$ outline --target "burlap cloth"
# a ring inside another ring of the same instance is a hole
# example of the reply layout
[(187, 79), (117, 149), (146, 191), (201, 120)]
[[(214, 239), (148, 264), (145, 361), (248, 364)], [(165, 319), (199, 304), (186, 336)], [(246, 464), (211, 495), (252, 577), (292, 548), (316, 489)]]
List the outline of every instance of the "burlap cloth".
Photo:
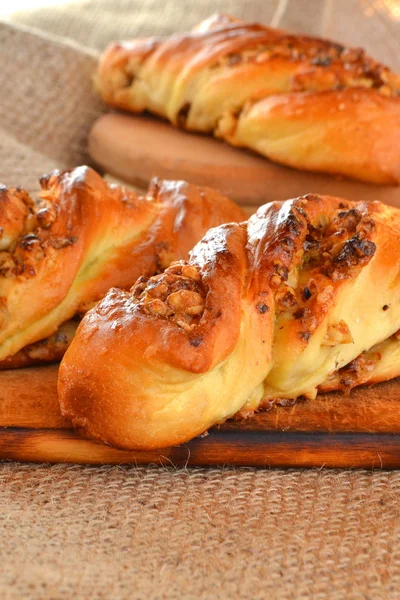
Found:
[[(334, 471), (273, 471), (246, 469), (183, 469), (30, 465), (4, 463), (0, 467), (0, 599), (165, 599), (169, 598), (318, 599), (371, 599), (400, 598), (400, 473)], [(395, 14), (396, 2), (357, 1), (266, 1), (182, 2), (93, 0), (9, 16), (19, 27), (0, 26), (0, 179), (10, 184), (23, 184), (33, 191), (38, 174), (53, 168), (73, 166), (86, 160), (85, 143), (88, 127), (103, 108), (91, 92), (89, 79), (96, 53), (51, 37), (57, 34), (94, 48), (101, 48), (109, 39), (137, 34), (162, 33), (186, 27), (217, 9), (314, 33), (321, 33), (362, 45), (393, 66), (399, 67), (400, 21), (389, 21)], [(20, 24), (36, 27), (42, 31), (39, 35), (20, 28)]]

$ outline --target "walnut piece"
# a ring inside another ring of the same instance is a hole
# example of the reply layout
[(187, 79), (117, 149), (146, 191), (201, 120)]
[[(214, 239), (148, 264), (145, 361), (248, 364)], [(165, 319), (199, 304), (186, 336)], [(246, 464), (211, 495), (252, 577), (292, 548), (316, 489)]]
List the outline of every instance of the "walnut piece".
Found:
[(154, 316), (167, 319), (187, 331), (191, 330), (196, 324), (195, 319), (201, 316), (205, 307), (205, 291), (201, 281), (201, 275), (195, 266), (185, 263), (175, 263), (163, 273), (150, 278), (141, 277), (131, 291), (144, 311)]
[(175, 313), (184, 313), (191, 316), (198, 315), (202, 313), (204, 309), (204, 303), (203, 299), (199, 293), (183, 289), (173, 293), (168, 296), (167, 301), (168, 305), (173, 309)]
[(353, 341), (348, 325), (342, 319), (336, 324), (329, 324), (324, 338), (321, 346), (335, 346), (339, 344), (345, 344), (352, 343)]

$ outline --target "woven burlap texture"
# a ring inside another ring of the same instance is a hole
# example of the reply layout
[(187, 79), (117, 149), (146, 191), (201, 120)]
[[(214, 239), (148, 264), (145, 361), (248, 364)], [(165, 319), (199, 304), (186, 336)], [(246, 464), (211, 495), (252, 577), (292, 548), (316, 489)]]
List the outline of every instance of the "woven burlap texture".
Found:
[(144, 600), (226, 598), (281, 600), (329, 598), (333, 600), (397, 598), (400, 590), (400, 474), (358, 472), (222, 470), (209, 469), (169, 470), (158, 468), (100, 468), (65, 466), (28, 466), (4, 464), (0, 472), (0, 519), (1, 523), (0, 574), (1, 599), (68, 599), (72, 598)]
[(0, 69), (1, 77), (0, 114), (0, 181), (9, 185), (24, 185), (30, 190), (38, 189), (38, 176), (55, 168), (67, 168), (87, 161), (86, 149), (88, 129), (102, 109), (102, 104), (92, 91), (91, 78), (95, 63), (95, 53), (81, 48), (71, 43), (65, 43), (0, 23)]
[[(178, 469), (0, 464), (0, 600), (110, 599), (114, 600), (209, 599), (256, 599), (375, 600), (400, 598), (400, 474), (339, 471), (270, 471), (246, 469)], [(85, 0), (58, 7), (12, 15), (12, 21), (47, 31), (44, 35), (4, 25), (0, 27), (0, 70), (2, 81), (0, 105), (0, 181), (36, 189), (38, 175), (55, 167), (66, 168), (86, 161), (86, 131), (103, 108), (91, 91), (90, 77), (95, 61), (93, 52), (52, 38), (54, 33), (100, 49), (113, 37), (167, 33), (175, 29), (184, 29), (217, 9), (244, 16), (282, 22), (283, 26), (355, 39), (353, 43), (370, 46), (381, 36), (380, 57), (396, 67), (399, 23), (394, 23), (393, 35), (385, 35), (387, 14), (382, 10), (374, 30), (369, 15), (354, 28), (346, 16), (340, 28), (329, 29), (340, 11), (376, 11), (377, 2), (326, 2), (334, 12), (331, 21), (316, 0), (291, 2), (226, 0), (217, 4), (208, 0), (185, 3), (154, 0)]]
[[(102, 49), (110, 40), (140, 36), (167, 35), (175, 31), (185, 31), (215, 12), (224, 12), (242, 18), (274, 25), (293, 31), (329, 37), (350, 45), (364, 47), (378, 59), (400, 70), (400, 24), (398, 0), (176, 0), (172, 1), (154, 0), (67, 0), (52, 7), (45, 6), (39, 10), (22, 10), (10, 15), (9, 19), (16, 23), (23, 24), (73, 39), (86, 46)], [(43, 0), (43, 6), (51, 1)], [(42, 0), (36, 0), (39, 5)]]

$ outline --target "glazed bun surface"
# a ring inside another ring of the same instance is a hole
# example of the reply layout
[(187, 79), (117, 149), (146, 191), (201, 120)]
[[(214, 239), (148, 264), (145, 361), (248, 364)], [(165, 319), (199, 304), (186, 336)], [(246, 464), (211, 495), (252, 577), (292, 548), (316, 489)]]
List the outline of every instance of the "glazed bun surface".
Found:
[(174, 263), (163, 274), (150, 278), (141, 278), (129, 293), (114, 289), (84, 318), (60, 368), (59, 391), (62, 411), (84, 435), (127, 449), (152, 449), (182, 443), (235, 414), (248, 415), (272, 402), (301, 397), (314, 398), (319, 389), (348, 389), (367, 380), (361, 368), (350, 383), (344, 384), (346, 366), (356, 362), (365, 366), (366, 352), (375, 355), (373, 381), (380, 381), (400, 374), (397, 331), (400, 327), (400, 211), (377, 202), (355, 203), (328, 196), (309, 195), (301, 198), (265, 205), (245, 223), (224, 225), (210, 230), (190, 254), (190, 260)]
[(216, 14), (189, 33), (172, 35), (168, 38), (154, 38), (112, 43), (101, 56), (95, 80), (96, 88), (108, 104), (133, 112), (149, 111), (167, 119), (176, 126), (187, 130), (213, 134), (235, 146), (249, 148), (277, 162), (300, 169), (342, 175), (368, 182), (396, 185), (400, 183), (400, 77), (358, 48), (348, 48), (328, 40), (298, 35)]

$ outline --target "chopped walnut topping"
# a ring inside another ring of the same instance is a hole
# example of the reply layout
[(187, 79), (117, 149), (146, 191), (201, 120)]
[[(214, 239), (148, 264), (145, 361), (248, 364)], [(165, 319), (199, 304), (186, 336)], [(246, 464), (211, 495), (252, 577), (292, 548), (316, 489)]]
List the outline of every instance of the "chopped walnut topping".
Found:
[(296, 308), (298, 304), (295, 292), (293, 289), (286, 285), (282, 285), (279, 290), (275, 295), (275, 299), (277, 306), (281, 310), (285, 310), (292, 309)]
[(187, 264), (182, 267), (182, 275), (191, 279), (192, 279), (197, 282), (201, 280), (201, 278), (200, 274), (196, 268), (194, 266)]
[(376, 364), (380, 361), (382, 357), (380, 353), (369, 350), (363, 352), (357, 357), (339, 370), (332, 373), (329, 378), (330, 382), (335, 381), (337, 386), (335, 389), (339, 389), (348, 394), (352, 388), (358, 385), (365, 380), (365, 378), (374, 369)]
[(144, 276), (140, 276), (142, 277), (139, 277), (135, 285), (131, 288), (131, 292), (134, 296), (135, 298), (139, 298), (146, 288), (147, 283), (149, 280), (149, 278)]
[(191, 331), (194, 326), (194, 323), (192, 323), (189, 317), (183, 314), (177, 314), (172, 316), (170, 320), (180, 327), (186, 331)]
[(167, 302), (174, 312), (185, 313), (190, 316), (198, 315), (202, 313), (204, 309), (204, 301), (202, 297), (199, 293), (183, 289), (168, 295)]
[(302, 267), (311, 269), (319, 266), (324, 273), (335, 281), (351, 276), (354, 269), (366, 265), (374, 255), (376, 250), (376, 245), (368, 238), (376, 225), (371, 217), (364, 217), (355, 207), (345, 211), (340, 210), (332, 220), (325, 226), (316, 229), (310, 224), (303, 246), (304, 252), (302, 260)]
[(39, 226), (44, 229), (49, 229), (51, 225), (56, 221), (57, 215), (56, 207), (54, 205), (50, 205), (46, 207), (39, 210), (36, 215), (37, 221)]
[(148, 279), (144, 277), (140, 278), (132, 290), (133, 295), (139, 302), (144, 311), (156, 316), (167, 319), (187, 331), (192, 329), (205, 310), (205, 299), (206, 295), (199, 271), (194, 266), (187, 263), (175, 263), (164, 273)]
[(15, 267), (16, 266), (11, 254), (8, 252), (0, 252), (0, 275), (4, 277), (8, 278), (12, 277)]
[[(293, 35), (284, 33), (280, 35), (267, 29), (263, 30), (254, 25), (240, 25), (248, 30), (257, 27), (257, 39), (239, 51), (227, 53), (210, 66), (210, 70), (229, 68), (235, 69), (251, 63), (262, 64), (275, 59), (285, 60), (293, 62), (301, 61), (306, 67), (291, 78), (291, 90), (296, 91), (335, 89), (349, 87), (361, 87), (374, 88), (384, 95), (396, 95), (399, 91), (400, 86), (398, 77), (386, 67), (368, 56), (362, 48), (347, 48), (340, 44), (326, 40)], [(181, 108), (186, 112), (186, 104)]]
[(157, 298), (153, 299), (155, 300), (150, 300), (146, 305), (147, 310), (151, 312), (153, 314), (159, 316), (165, 316), (165, 317), (169, 316), (173, 314), (173, 311), (168, 307), (166, 303), (161, 300)]
[[(26, 191), (19, 188), (13, 189), (1, 188), (0, 193), (0, 198), (4, 203), (10, 214), (14, 218), (8, 220), (13, 226), (9, 230), (2, 228), (3, 234), (1, 248), (2, 252), (0, 258), (0, 276), (26, 278), (35, 276), (37, 271), (37, 263), (46, 258), (48, 248), (60, 249), (75, 243), (78, 238), (71, 236), (54, 236), (48, 231), (57, 218), (57, 189), (59, 173), (56, 172), (50, 175), (42, 177), (40, 181), (42, 189), (38, 195), (40, 200), (35, 203)], [(7, 210), (2, 213), (7, 222)]]
[(258, 312), (261, 314), (265, 314), (265, 313), (270, 311), (269, 306), (264, 303), (258, 303), (256, 307)]
[(281, 283), (281, 278), (277, 275), (275, 274), (271, 276), (270, 280), (270, 284), (272, 288), (277, 288), (279, 287)]
[(78, 238), (76, 237), (55, 237), (53, 238), (49, 238), (48, 242), (52, 247), (56, 249), (60, 249), (75, 244)]
[(338, 230), (344, 229), (350, 232), (355, 232), (358, 224), (361, 222), (362, 216), (360, 212), (356, 208), (352, 208), (345, 211), (338, 212), (337, 217), (333, 219), (330, 228), (334, 233)]
[(316, 318), (312, 309), (305, 307), (299, 309), (292, 314), (295, 319), (300, 319), (303, 326), (307, 332), (313, 332), (317, 328), (318, 322)]
[(345, 344), (352, 343), (353, 341), (348, 325), (341, 319), (338, 324), (329, 324), (324, 338), (321, 346), (335, 346), (339, 344)]
[(270, 279), (270, 285), (275, 288), (279, 287), (283, 282), (287, 281), (288, 277), (288, 269), (282, 265), (277, 263), (274, 266), (274, 272)]
[(40, 244), (40, 240), (39, 239), (35, 234), (31, 233), (26, 235), (22, 238), (22, 239), (19, 244), (19, 247), (30, 252), (36, 249), (37, 249)]
[[(278, 264), (274, 266), (269, 282), (274, 294), (278, 330), (282, 329), (287, 319), (300, 321), (297, 325), (299, 338), (307, 343), (325, 315), (335, 296), (335, 286), (324, 278), (329, 278), (332, 282), (354, 276), (364, 266), (369, 263), (377, 248), (370, 237), (375, 227), (373, 219), (355, 208), (351, 208), (345, 203), (341, 202), (334, 216), (324, 213), (311, 223), (307, 206), (307, 201), (320, 202), (320, 198), (309, 195), (302, 199), (303, 205), (293, 206), (291, 214), (284, 220), (289, 226), (279, 242)], [(338, 323), (329, 325), (322, 346), (333, 346), (352, 343), (352, 337), (348, 327), (344, 320)], [(291, 231), (291, 238), (298, 241), (294, 249), (286, 243), (289, 235), (287, 231)], [(295, 269), (299, 272), (298, 277), (291, 276)]]

